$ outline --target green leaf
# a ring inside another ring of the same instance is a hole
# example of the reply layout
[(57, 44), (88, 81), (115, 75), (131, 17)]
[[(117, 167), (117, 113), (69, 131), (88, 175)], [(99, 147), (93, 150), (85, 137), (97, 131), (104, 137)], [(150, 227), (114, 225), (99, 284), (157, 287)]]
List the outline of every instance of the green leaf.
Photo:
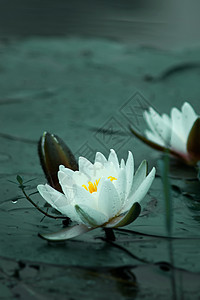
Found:
[(139, 215), (141, 211), (141, 207), (139, 203), (137, 202), (135, 202), (127, 213), (121, 215), (115, 218), (106, 225), (105, 227), (109, 228), (113, 228), (122, 227), (126, 226), (133, 222)]
[(81, 208), (79, 207), (81, 206), (75, 205), (75, 209), (82, 221), (92, 227), (98, 227), (98, 225), (95, 219), (90, 216)]
[(49, 241), (64, 241), (73, 238), (89, 231), (93, 229), (88, 227), (82, 224), (79, 225), (76, 225), (72, 227), (68, 227), (57, 232), (52, 233), (40, 234), (39, 232), (38, 236), (42, 238)]
[(16, 178), (19, 184), (22, 185), (23, 185), (23, 180), (21, 176), (19, 175), (17, 175)]
[(74, 170), (78, 170), (78, 166), (74, 156), (71, 151), (63, 141), (58, 136), (51, 134), (45, 131), (43, 135), (40, 139), (38, 145), (38, 151), (42, 167), (47, 179), (48, 183), (54, 188), (61, 192), (62, 192), (62, 190), (58, 180), (57, 174), (59, 169), (59, 165), (63, 165), (68, 168)]

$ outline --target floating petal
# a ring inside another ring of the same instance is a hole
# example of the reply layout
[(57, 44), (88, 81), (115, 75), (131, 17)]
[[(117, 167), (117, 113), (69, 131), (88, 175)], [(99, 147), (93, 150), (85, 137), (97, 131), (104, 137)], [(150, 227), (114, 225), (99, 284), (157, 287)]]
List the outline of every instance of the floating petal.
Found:
[(82, 224), (66, 228), (59, 231), (58, 232), (50, 233), (39, 234), (39, 238), (40, 237), (46, 240), (54, 242), (59, 241), (64, 241), (78, 236), (82, 234), (92, 230), (92, 228), (88, 228), (88, 227)]

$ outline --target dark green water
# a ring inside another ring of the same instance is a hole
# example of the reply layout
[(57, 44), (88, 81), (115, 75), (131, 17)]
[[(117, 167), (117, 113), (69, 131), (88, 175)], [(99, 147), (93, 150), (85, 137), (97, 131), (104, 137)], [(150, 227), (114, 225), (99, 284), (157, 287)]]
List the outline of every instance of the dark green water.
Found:
[[(149, 161), (149, 171), (153, 165), (158, 169), (158, 160), (162, 158), (160, 154), (144, 145), (134, 137), (130, 136), (127, 128), (130, 123), (142, 132), (145, 127), (142, 116), (143, 110), (151, 105), (161, 113), (169, 113), (172, 106), (180, 107), (184, 101), (190, 101), (198, 114), (200, 110), (199, 101), (199, 58), (200, 50), (196, 33), (192, 37), (186, 30), (184, 35), (178, 35), (177, 27), (173, 34), (170, 21), (178, 6), (163, 5), (156, 3), (147, 7), (143, 1), (139, 5), (135, 2), (128, 1), (126, 5), (120, 1), (100, 1), (95, 3), (86, 1), (84, 6), (76, 1), (72, 4), (60, 0), (56, 6), (54, 1), (37, 1), (23, 2), (1, 1), (0, 36), (0, 178), (1, 186), (0, 209), (0, 287), (2, 299), (80, 299), (80, 297), (91, 299), (172, 299), (171, 274), (175, 274), (177, 299), (199, 299), (200, 262), (199, 258), (200, 232), (200, 195), (199, 182), (194, 179), (196, 175), (194, 169), (184, 168), (173, 164), (170, 171), (173, 201), (173, 239), (174, 267), (170, 266), (169, 247), (165, 225), (165, 210), (162, 186), (159, 171), (150, 191), (142, 203), (142, 214), (135, 222), (127, 227), (127, 231), (116, 231), (117, 243), (121, 248), (106, 243), (98, 238), (104, 236), (103, 231), (97, 230), (65, 243), (49, 244), (37, 236), (38, 232), (49, 232), (59, 230), (63, 223), (45, 218), (41, 223), (42, 216), (24, 199), (19, 199), (16, 204), (11, 202), (22, 196), (20, 189), (7, 180), (14, 180), (18, 173), (26, 180), (36, 178), (27, 189), (31, 192), (35, 191), (37, 184), (46, 182), (39, 161), (37, 150), (37, 142), (44, 130), (57, 134), (65, 141), (77, 157), (82, 154), (93, 161), (96, 150), (108, 155), (110, 148), (114, 148), (120, 157), (127, 158), (127, 151), (132, 150), (137, 167), (144, 158)], [(42, 199), (36, 194), (33, 199), (43, 205)], [(188, 63), (188, 67), (177, 70), (176, 67)], [(191, 9), (188, 16), (194, 13), (193, 21), (190, 26), (195, 23), (195, 14)], [(145, 80), (150, 76), (160, 79), (152, 81)], [(109, 128), (114, 134), (104, 134)], [(175, 40), (179, 49), (173, 50)], [(137, 257), (148, 261), (143, 264)], [(172, 70), (168, 76), (164, 76), (168, 70)]]

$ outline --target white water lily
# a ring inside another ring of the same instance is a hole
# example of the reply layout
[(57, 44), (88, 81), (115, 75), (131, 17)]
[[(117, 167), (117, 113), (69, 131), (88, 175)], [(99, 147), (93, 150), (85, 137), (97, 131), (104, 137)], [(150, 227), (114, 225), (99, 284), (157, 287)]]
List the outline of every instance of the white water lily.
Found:
[(166, 114), (159, 115), (154, 109), (150, 107), (149, 110), (144, 112), (144, 119), (148, 125), (149, 129), (145, 131), (146, 138), (141, 135), (131, 128), (132, 133), (142, 140), (145, 143), (158, 150), (163, 151), (167, 148), (171, 153), (171, 154), (182, 159), (188, 164), (196, 164), (197, 161), (200, 160), (200, 118), (195, 112), (191, 105), (187, 101), (182, 105), (181, 111), (174, 107), (171, 110), (171, 117)]
[(64, 215), (68, 216), (73, 221), (77, 222), (80, 225), (64, 229), (56, 234), (43, 234), (42, 237), (51, 240), (62, 240), (74, 237), (95, 228), (100, 227), (110, 228), (115, 227), (121, 227), (129, 224), (136, 219), (140, 212), (140, 202), (144, 197), (148, 191), (155, 177), (155, 167), (147, 176), (147, 162), (143, 161), (134, 175), (134, 160), (131, 152), (128, 153), (128, 158), (126, 162), (122, 159), (120, 163), (114, 150), (111, 150), (107, 161), (103, 154), (97, 151), (94, 164), (83, 157), (79, 157), (79, 171), (74, 171), (61, 165), (58, 174), (59, 182), (62, 188), (63, 193), (56, 190), (47, 184), (43, 185), (38, 185), (38, 190), (42, 197), (53, 207), (59, 211)]

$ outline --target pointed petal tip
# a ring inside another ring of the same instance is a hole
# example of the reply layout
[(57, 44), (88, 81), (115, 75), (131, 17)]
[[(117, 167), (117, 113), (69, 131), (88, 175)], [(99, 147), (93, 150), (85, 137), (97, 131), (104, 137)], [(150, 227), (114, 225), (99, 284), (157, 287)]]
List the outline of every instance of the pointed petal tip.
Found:
[(156, 174), (156, 169), (157, 168), (153, 167), (154, 174)]
[(38, 186), (37, 184), (37, 189), (41, 196), (42, 196), (44, 190), (46, 192), (48, 188), (49, 187), (51, 187), (47, 184), (39, 184)]
[(45, 185), (40, 184), (38, 186), (37, 184), (37, 189), (38, 191)]
[(133, 157), (133, 155), (132, 151), (128, 150), (128, 158), (129, 156)]
[(156, 168), (154, 166), (149, 174), (151, 174), (151, 175), (153, 178), (154, 180), (156, 173)]
[(185, 101), (182, 106), (182, 112), (183, 110), (183, 109), (187, 107), (192, 108), (193, 111), (193, 108), (191, 104), (187, 101)]
[(111, 148), (110, 151), (110, 156), (112, 154), (117, 155), (114, 149)]

